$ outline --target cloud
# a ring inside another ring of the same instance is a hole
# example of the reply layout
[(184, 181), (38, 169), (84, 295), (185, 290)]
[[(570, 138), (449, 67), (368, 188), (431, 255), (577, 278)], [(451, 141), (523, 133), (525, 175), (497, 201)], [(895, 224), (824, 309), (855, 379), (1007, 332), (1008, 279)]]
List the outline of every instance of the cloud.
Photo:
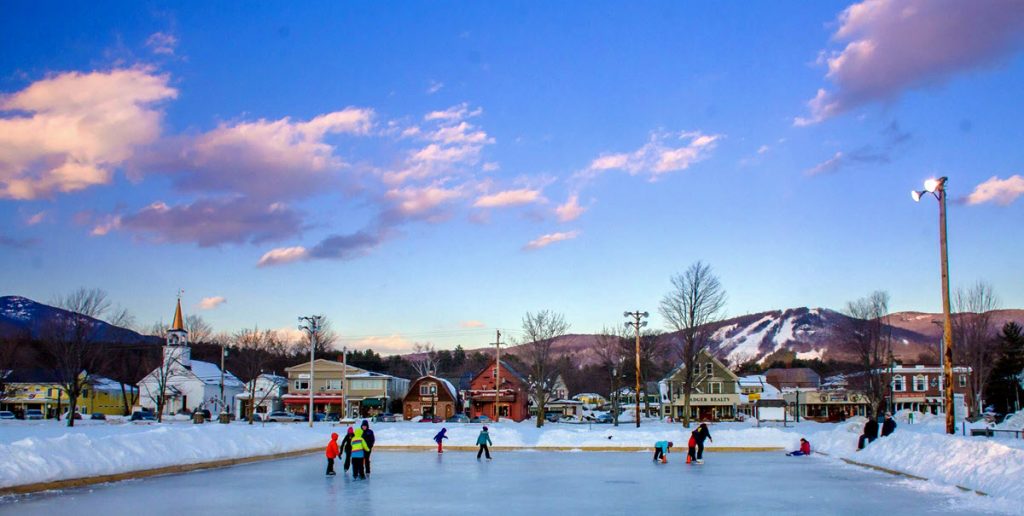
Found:
[(288, 247), (272, 249), (264, 254), (257, 263), (257, 267), (262, 267), (290, 263), (296, 261), (305, 260), (308, 256), (308, 252), (306, 248), (301, 246)]
[(210, 310), (215, 308), (223, 304), (227, 301), (225, 297), (221, 296), (213, 296), (211, 297), (205, 297), (199, 302), (199, 307), (204, 310)]
[(414, 180), (422, 180), (436, 177), (456, 175), (468, 171), (467, 167), (477, 164), (480, 160), (482, 150), (487, 145), (494, 144), (495, 140), (484, 131), (465, 120), (482, 114), (482, 109), (470, 110), (468, 104), (462, 103), (447, 110), (428, 113), (424, 118), (434, 128), (413, 130), (407, 129), (402, 132), (403, 136), (417, 138), (426, 143), (424, 146), (411, 150), (401, 165), (395, 170), (390, 170), (383, 173), (383, 179), (387, 184), (395, 185)]
[(483, 322), (475, 320), (469, 320), (465, 321), (459, 322), (459, 326), (463, 328), (482, 328), (486, 326)]
[(225, 199), (201, 199), (189, 204), (170, 206), (162, 202), (156, 202), (135, 213), (121, 216), (118, 225), (120, 229), (153, 236), (157, 242), (194, 242), (200, 247), (208, 247), (226, 244), (260, 243), (284, 239), (299, 234), (303, 226), (300, 214), (281, 203), (266, 203), (243, 197)]
[(495, 162), (487, 162), (482, 165), (481, 170), (484, 172), (491, 172), (496, 171), (500, 169), (500, 165)]
[(71, 192), (110, 182), (113, 169), (131, 158), (138, 148), (156, 141), (160, 135), (163, 114), (154, 106), (161, 101), (176, 98), (178, 92), (168, 85), (169, 77), (146, 68), (139, 67), (92, 73), (67, 72), (35, 82), (18, 92), (0, 98), (0, 198), (24, 200), (51, 196), (57, 192)]
[(435, 221), (440, 219), (442, 215), (441, 211), (443, 207), (452, 201), (462, 197), (463, 193), (461, 188), (445, 188), (439, 185), (432, 185), (423, 187), (407, 187), (389, 190), (386, 194), (386, 198), (393, 203), (393, 207), (382, 214), (382, 218), (391, 223), (413, 219)]
[(1018, 175), (1014, 175), (1004, 179), (999, 179), (996, 175), (975, 187), (971, 194), (968, 195), (965, 200), (968, 205), (975, 205), (991, 202), (1002, 206), (1006, 206), (1012, 203), (1019, 197), (1024, 196), (1024, 176)]
[(345, 235), (333, 235), (326, 238), (309, 250), (309, 258), (344, 260), (351, 259), (365, 255), (381, 244), (384, 239), (384, 233), (364, 230)]
[(155, 32), (147, 38), (146, 45), (153, 53), (163, 55), (174, 55), (178, 40), (174, 35), (162, 32)]
[(883, 140), (879, 146), (868, 144), (846, 152), (838, 151), (830, 158), (820, 163), (805, 172), (808, 176), (813, 176), (837, 172), (845, 168), (858, 165), (883, 164), (890, 163), (897, 149), (912, 138), (911, 133), (901, 130), (898, 122), (893, 120), (881, 133)]
[(846, 43), (842, 49), (823, 53), (820, 59), (828, 68), (826, 76), (835, 86), (833, 91), (820, 90), (808, 103), (811, 116), (795, 118), (795, 126), (810, 125), (868, 103), (896, 99), (903, 91), (942, 83), (957, 74), (993, 65), (1019, 49), (1024, 41), (1024, 3), (1013, 1), (964, 2), (955, 0), (867, 0), (850, 6), (841, 13), (833, 40)]
[(38, 243), (38, 240), (30, 238), (18, 238), (0, 234), (0, 247), (3, 247), (17, 249), (24, 249), (32, 247)]
[(592, 161), (587, 174), (591, 175), (595, 172), (614, 169), (626, 170), (630, 175), (648, 174), (652, 180), (664, 174), (689, 168), (693, 164), (706, 158), (722, 135), (708, 135), (696, 131), (692, 132), (671, 133), (657, 132), (652, 133), (648, 142), (640, 148), (630, 153), (622, 153), (604, 154)]
[(223, 124), (211, 131), (192, 138), (185, 138), (147, 157), (141, 167), (171, 174), (179, 187), (186, 191), (223, 192), (242, 194), (265, 200), (287, 200), (305, 197), (320, 192), (337, 178), (332, 174), (345, 164), (336, 154), (335, 147), (324, 140), (330, 134), (368, 135), (373, 126), (374, 110), (366, 108), (348, 107), (341, 110), (323, 114), (304, 121), (288, 118)]
[(90, 233), (91, 236), (106, 236), (109, 232), (120, 228), (121, 222), (121, 217), (117, 215), (107, 215), (100, 218), (98, 222), (95, 223)]
[(568, 197), (565, 203), (556, 207), (555, 211), (559, 221), (562, 222), (567, 222), (575, 220), (581, 216), (586, 210), (586, 208), (581, 207), (578, 202), (578, 194), (573, 194)]
[(483, 208), (494, 208), (514, 206), (541, 202), (545, 201), (540, 190), (532, 189), (514, 189), (481, 196), (474, 203), (474, 207)]
[(424, 120), (429, 121), (441, 120), (452, 121), (462, 120), (478, 116), (483, 112), (482, 108), (470, 110), (468, 103), (463, 102), (446, 110), (440, 111), (433, 111), (424, 116)]
[(524, 250), (534, 250), (542, 248), (557, 242), (573, 239), (579, 235), (579, 231), (573, 230), (575, 231), (563, 232), (559, 232), (543, 235), (531, 241), (524, 246)]
[(379, 354), (386, 355), (404, 354), (411, 353), (416, 342), (413, 342), (403, 337), (399, 333), (385, 336), (372, 336), (359, 338), (354, 340), (344, 339), (347, 343), (346, 346), (352, 349), (361, 350), (372, 349)]
[(47, 211), (43, 210), (27, 217), (24, 223), (29, 226), (37, 225), (45, 221), (48, 215)]
[(436, 93), (442, 89), (446, 85), (442, 82), (431, 80), (428, 88), (426, 92), (428, 95), (432, 95)]
[(762, 145), (758, 148), (757, 153), (762, 155), (770, 151), (770, 146), (766, 145)]

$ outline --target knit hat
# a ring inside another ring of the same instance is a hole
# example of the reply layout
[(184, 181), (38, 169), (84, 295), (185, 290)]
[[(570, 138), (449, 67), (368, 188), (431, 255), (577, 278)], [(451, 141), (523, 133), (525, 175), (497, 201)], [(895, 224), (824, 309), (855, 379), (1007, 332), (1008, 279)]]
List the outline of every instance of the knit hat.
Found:
[(353, 427), (349, 426), (347, 430), (347, 434), (352, 435), (354, 434), (354, 430)]

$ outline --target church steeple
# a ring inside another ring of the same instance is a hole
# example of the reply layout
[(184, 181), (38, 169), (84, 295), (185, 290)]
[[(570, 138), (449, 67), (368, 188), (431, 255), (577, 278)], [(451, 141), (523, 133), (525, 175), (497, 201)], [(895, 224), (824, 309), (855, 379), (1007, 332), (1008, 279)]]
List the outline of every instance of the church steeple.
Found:
[(171, 328), (167, 331), (166, 338), (166, 343), (164, 347), (164, 358), (165, 364), (177, 363), (189, 369), (191, 368), (190, 351), (188, 340), (188, 333), (184, 326), (180, 298), (180, 293), (177, 302), (173, 322)]
[(170, 329), (178, 331), (186, 331), (184, 327), (181, 307), (180, 298), (179, 296), (177, 303), (172, 326)]

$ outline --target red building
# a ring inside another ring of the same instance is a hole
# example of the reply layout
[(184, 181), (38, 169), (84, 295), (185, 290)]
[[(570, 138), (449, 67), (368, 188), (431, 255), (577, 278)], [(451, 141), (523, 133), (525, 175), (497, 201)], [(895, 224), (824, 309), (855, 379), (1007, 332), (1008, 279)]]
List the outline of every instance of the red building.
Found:
[[(496, 361), (492, 360), (488, 365), (475, 375), (471, 381), (468, 393), (471, 400), (469, 417), (486, 416), (495, 421), (499, 416), (518, 422), (529, 418), (528, 397), (528, 387), (525, 378), (503, 361), (496, 368)], [(500, 376), (501, 385), (496, 394), (495, 381)]]
[[(881, 373), (886, 386), (885, 398), (891, 397), (893, 412), (904, 409), (935, 414), (942, 411), (944, 406), (943, 371), (942, 366), (926, 365), (898, 365), (891, 370), (885, 368)], [(955, 397), (963, 396), (968, 413), (973, 405), (969, 387), (971, 368), (958, 366), (953, 368), (953, 388)]]
[(454, 386), (449, 381), (428, 374), (416, 380), (411, 384), (410, 388), (403, 401), (403, 416), (405, 420), (409, 420), (416, 416), (449, 418), (456, 414), (458, 403), (458, 395)]

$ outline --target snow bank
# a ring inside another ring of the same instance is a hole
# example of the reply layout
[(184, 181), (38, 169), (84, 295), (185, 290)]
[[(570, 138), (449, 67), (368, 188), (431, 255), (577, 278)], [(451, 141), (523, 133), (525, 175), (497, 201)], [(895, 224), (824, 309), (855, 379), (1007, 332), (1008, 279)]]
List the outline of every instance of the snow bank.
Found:
[(1024, 491), (1020, 487), (1024, 477), (1024, 450), (1009, 446), (994, 439), (965, 437), (899, 427), (894, 434), (877, 440), (858, 452), (856, 443), (863, 427), (855, 423), (847, 423), (828, 431), (818, 432), (811, 437), (815, 449), (843, 458), (920, 476), (942, 484), (960, 486), (1024, 502)]

